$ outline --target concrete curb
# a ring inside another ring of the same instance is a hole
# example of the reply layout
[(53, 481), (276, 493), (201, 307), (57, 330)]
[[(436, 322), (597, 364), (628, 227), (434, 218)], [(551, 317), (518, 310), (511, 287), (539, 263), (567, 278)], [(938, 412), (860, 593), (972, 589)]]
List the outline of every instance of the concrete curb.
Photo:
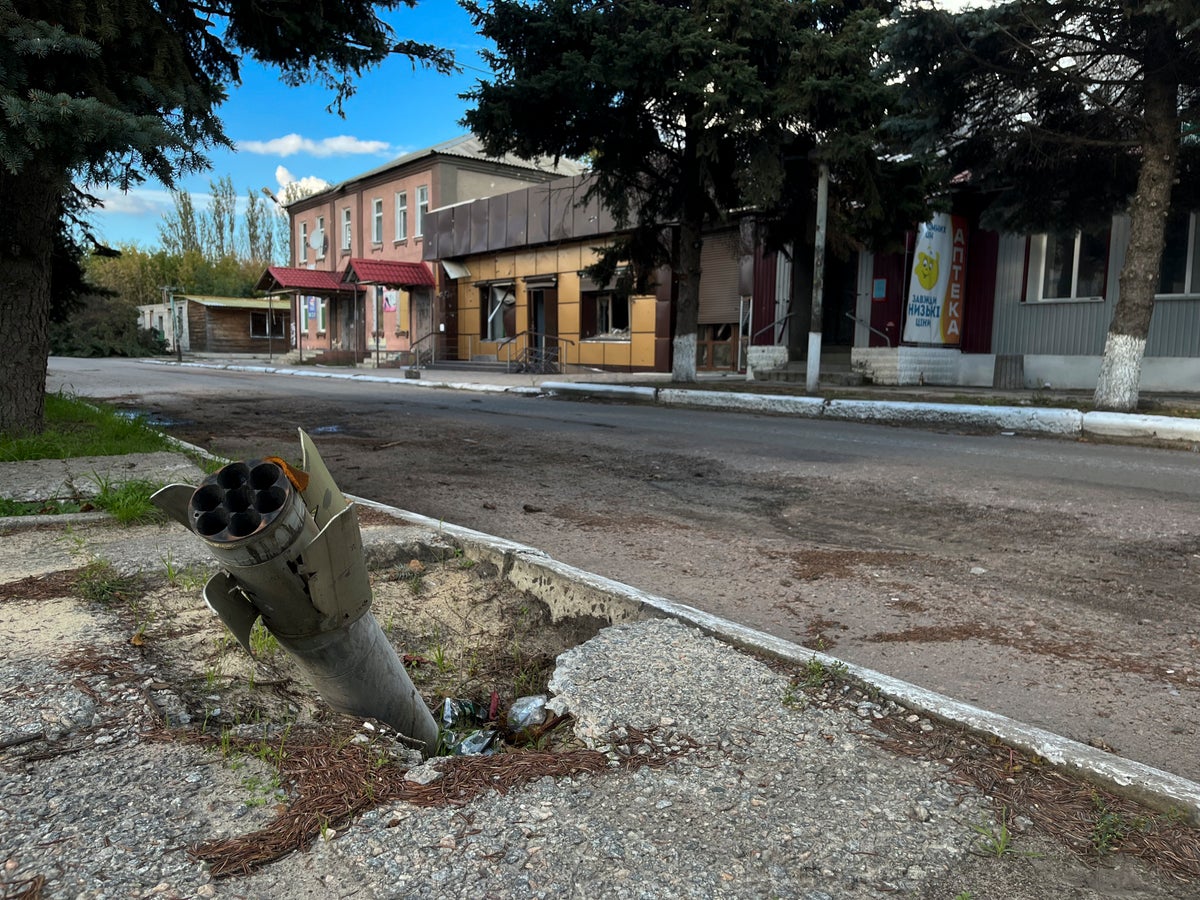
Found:
[(583, 615), (603, 616), (613, 623), (631, 621), (649, 616), (672, 617), (735, 646), (801, 665), (814, 658), (826, 666), (844, 666), (850, 676), (915, 712), (999, 741), (1078, 775), (1096, 785), (1163, 812), (1180, 814), (1193, 825), (1200, 826), (1200, 783), (1101, 750), (861, 666), (854, 665), (785, 640), (561, 562), (538, 549), (354, 496), (356, 502), (423, 526), (462, 545), (464, 549), (498, 565), (504, 576), (515, 586), (546, 602), (555, 618)]
[(325, 370), (255, 365), (144, 359), (149, 364), (220, 369), (304, 377), (349, 379), (422, 387), (535, 396), (547, 393), (587, 396), (691, 408), (720, 409), (882, 424), (957, 427), (1072, 437), (1131, 438), (1200, 443), (1200, 419), (1105, 412), (1084, 413), (1070, 408), (979, 405), (885, 400), (841, 400), (816, 397), (584, 382), (543, 381), (534, 386), (500, 385), (473, 382), (433, 381)]
[(803, 417), (900, 425), (941, 425), (1073, 437), (1088, 435), (1102, 437), (1145, 438), (1186, 442), (1200, 442), (1200, 419), (1105, 412), (1083, 412), (1067, 408), (978, 405), (882, 400), (847, 400), (735, 392), (555, 382), (543, 382), (541, 388), (552, 393), (590, 395), (653, 402), (673, 406), (795, 415)]

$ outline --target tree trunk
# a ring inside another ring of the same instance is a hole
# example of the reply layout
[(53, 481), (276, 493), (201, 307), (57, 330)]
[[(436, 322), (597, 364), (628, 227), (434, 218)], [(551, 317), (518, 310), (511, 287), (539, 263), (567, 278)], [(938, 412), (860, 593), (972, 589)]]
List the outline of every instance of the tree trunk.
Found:
[(673, 338), (672, 369), (672, 382), (696, 382), (696, 357), (701, 269), (704, 185), (696, 152), (695, 130), (689, 126), (686, 130), (679, 176), (685, 195), (679, 224), (678, 241), (674, 268), (680, 280), (676, 303), (675, 330)]
[(673, 339), (672, 382), (696, 382), (696, 362), (702, 239), (700, 223), (690, 221), (681, 221), (679, 231), (679, 244), (677, 267), (680, 277), (677, 300), (675, 334)]
[[(1119, 281), (1119, 297), (1108, 332), (1094, 402), (1097, 409), (1131, 412), (1137, 409), (1141, 365), (1145, 350), (1159, 277), (1167, 216), (1169, 211), (1173, 183), (1178, 169), (1179, 128), (1176, 84), (1147, 79), (1145, 86), (1145, 137), (1136, 192), (1129, 205), (1130, 239)], [(1173, 34), (1167, 23), (1159, 22), (1148, 44), (1147, 57), (1169, 52)]]
[(3, 314), (0, 319), (0, 381), (5, 387), (0, 393), (0, 433), (11, 435), (41, 432), (44, 426), (44, 404), (49, 338), (48, 324), (51, 295), (51, 261), (55, 232), (60, 227), (61, 181), (48, 169), (34, 165), (15, 175), (0, 168), (0, 258), (0, 295), (3, 299)]

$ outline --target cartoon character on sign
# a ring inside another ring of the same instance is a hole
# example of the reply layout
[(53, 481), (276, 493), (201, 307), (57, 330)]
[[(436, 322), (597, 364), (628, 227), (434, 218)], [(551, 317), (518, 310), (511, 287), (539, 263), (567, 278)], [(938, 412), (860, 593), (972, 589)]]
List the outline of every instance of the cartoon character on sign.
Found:
[(940, 251), (932, 256), (923, 252), (918, 252), (918, 258), (915, 269), (915, 274), (920, 285), (927, 291), (932, 291), (938, 281), (940, 262)]

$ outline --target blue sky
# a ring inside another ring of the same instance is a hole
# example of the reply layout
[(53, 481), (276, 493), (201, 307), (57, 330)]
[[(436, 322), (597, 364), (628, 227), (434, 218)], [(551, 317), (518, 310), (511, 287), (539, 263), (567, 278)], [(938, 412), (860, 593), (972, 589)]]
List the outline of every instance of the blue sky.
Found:
[[(241, 198), (266, 186), (277, 193), (284, 181), (317, 178), (333, 184), (378, 166), (402, 154), (447, 140), (465, 132), (459, 122), (467, 107), (458, 96), (486, 74), (486, 64), (477, 56), (485, 41), (475, 33), (468, 15), (452, 0), (424, 0), (414, 9), (401, 8), (386, 16), (397, 36), (450, 47), (464, 68), (461, 74), (446, 76), (418, 69), (399, 56), (388, 60), (360, 80), (357, 94), (344, 104), (345, 119), (325, 110), (333, 97), (317, 86), (289, 88), (279, 82), (276, 72), (248, 62), (243, 67), (243, 85), (234, 88), (219, 112), (237, 151), (218, 150), (210, 154), (212, 170), (180, 180), (179, 186), (190, 193), (198, 209), (207, 208), (210, 181), (228, 174)], [(96, 191), (105, 201), (105, 209), (93, 212), (97, 236), (110, 245), (136, 243), (145, 249), (157, 248), (160, 217), (173, 207), (169, 192), (159, 184), (150, 182), (125, 195), (117, 191)]]

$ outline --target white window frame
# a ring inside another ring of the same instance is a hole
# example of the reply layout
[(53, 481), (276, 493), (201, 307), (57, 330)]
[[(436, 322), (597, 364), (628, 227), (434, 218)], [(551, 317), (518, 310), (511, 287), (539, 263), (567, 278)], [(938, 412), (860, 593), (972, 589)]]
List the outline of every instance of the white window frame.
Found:
[(318, 334), (324, 334), (327, 330), (327, 299), (321, 298), (318, 304)]
[[(1200, 211), (1190, 211), (1188, 215), (1187, 247), (1186, 251), (1184, 277), (1184, 291), (1180, 293), (1156, 293), (1156, 297), (1195, 297), (1200, 296), (1200, 270), (1200, 266), (1197, 266), (1197, 254), (1200, 254)], [(1164, 245), (1164, 257), (1166, 249)]]
[(350, 252), (352, 245), (352, 211), (350, 207), (345, 207), (342, 211), (341, 248), (343, 252)]
[(301, 336), (306, 336), (309, 325), (307, 296), (300, 296), (299, 311), (300, 327), (299, 331)]
[(383, 240), (383, 198), (374, 198), (372, 202), (373, 206), (372, 229), (372, 240), (373, 244), (381, 244)]
[(299, 238), (300, 248), (297, 257), (300, 263), (306, 262), (308, 258), (308, 222), (301, 222), (299, 228)]
[(328, 243), (325, 227), (325, 221), (323, 216), (317, 216), (316, 232), (314, 233), (321, 235), (321, 246), (316, 252), (316, 259), (323, 260), (326, 255), (326, 247)]
[[(1079, 269), (1082, 232), (1077, 230), (1074, 236), (1070, 295), (1060, 297), (1044, 297), (1044, 286), (1047, 249), (1050, 235), (1046, 233), (1030, 235), (1028, 239), (1028, 271), (1025, 295), (1026, 302), (1090, 302), (1101, 301), (1105, 298), (1101, 295), (1090, 295), (1078, 296)], [(1112, 225), (1107, 229), (1108, 251), (1106, 255), (1105, 291), (1109, 282), (1107, 267), (1111, 259)]]
[(414, 238), (423, 238), (425, 218), (429, 208), (429, 190), (427, 185), (420, 185), (417, 189), (417, 205)]
[(408, 234), (408, 224), (407, 191), (400, 191), (395, 193), (395, 241), (399, 242), (407, 240)]

